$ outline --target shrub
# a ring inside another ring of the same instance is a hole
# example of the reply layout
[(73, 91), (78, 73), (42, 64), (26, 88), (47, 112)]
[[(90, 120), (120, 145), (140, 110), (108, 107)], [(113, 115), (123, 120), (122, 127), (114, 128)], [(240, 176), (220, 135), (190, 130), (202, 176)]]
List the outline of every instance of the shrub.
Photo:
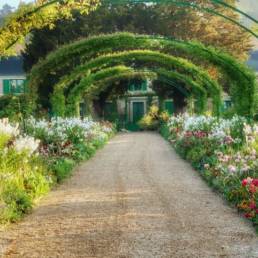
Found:
[(65, 179), (69, 176), (71, 175), (72, 169), (73, 169), (75, 165), (75, 161), (71, 159), (65, 158), (61, 158), (57, 160), (56, 160), (53, 165), (52, 168), (53, 171), (58, 183), (62, 182)]
[(27, 94), (22, 94), (20, 95), (5, 95), (0, 97), (0, 118), (4, 118), (8, 117), (11, 121), (15, 121), (17, 122), (21, 121), (22, 118), (27, 117), (32, 113), (34, 109), (34, 105), (30, 98)]
[(138, 122), (139, 127), (144, 130), (157, 130), (160, 126), (163, 123), (168, 121), (169, 117), (168, 113), (165, 111), (160, 112), (158, 107), (156, 105), (152, 105), (150, 108), (149, 112)]
[(8, 220), (13, 221), (19, 218), (30, 210), (32, 206), (33, 200), (38, 198), (43, 194), (48, 191), (51, 181), (47, 178), (48, 176), (47, 167), (43, 165), (40, 158), (37, 154), (39, 143), (38, 141), (31, 137), (25, 136), (22, 135), (17, 126), (11, 125), (8, 120), (0, 120), (0, 175), (1, 179), (0, 184), (0, 199), (4, 204), (4, 208), (1, 217), (4, 220)]
[(190, 116), (186, 114), (176, 117), (171, 117), (167, 125), (167, 129), (170, 133), (169, 139), (174, 145), (178, 153), (192, 163), (195, 168), (197, 168), (208, 183), (223, 194), (227, 200), (235, 204), (237, 208), (245, 212), (245, 216), (251, 219), (255, 225), (258, 225), (258, 155), (258, 125), (254, 124), (248, 124), (245, 118), (235, 116), (230, 119), (220, 119), (212, 117), (202, 116)]
[(41, 120), (37, 121), (31, 118), (26, 124), (26, 135), (20, 131), (19, 127), (10, 123), (7, 119), (0, 120), (0, 203), (3, 204), (0, 217), (4, 221), (15, 221), (31, 210), (35, 201), (49, 191), (50, 187), (56, 182), (60, 182), (71, 174), (73, 168), (79, 161), (90, 158), (100, 146), (104, 144), (114, 132), (112, 124), (106, 123), (98, 123), (94, 122), (89, 118), (82, 120), (74, 118), (66, 119), (56, 118), (49, 122), (45, 120)]
[(31, 210), (32, 206), (32, 200), (31, 196), (27, 193), (25, 189), (22, 189), (20, 185), (16, 184), (14, 183), (16, 182), (11, 182), (6, 185), (5, 185), (4, 189), (2, 193), (2, 199), (6, 205), (5, 208), (2, 219), (7, 220), (13, 222), (20, 218), (24, 214)]

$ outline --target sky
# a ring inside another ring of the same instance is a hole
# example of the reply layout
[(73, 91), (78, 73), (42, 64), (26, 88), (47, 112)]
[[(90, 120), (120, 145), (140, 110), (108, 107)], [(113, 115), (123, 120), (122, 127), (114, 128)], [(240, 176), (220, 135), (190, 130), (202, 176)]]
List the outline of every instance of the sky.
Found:
[(0, 8), (5, 4), (7, 4), (11, 6), (16, 7), (18, 6), (20, 2), (26, 2), (24, 3), (31, 2), (31, 0), (22, 0), (24, 1), (18, 0), (0, 0)]

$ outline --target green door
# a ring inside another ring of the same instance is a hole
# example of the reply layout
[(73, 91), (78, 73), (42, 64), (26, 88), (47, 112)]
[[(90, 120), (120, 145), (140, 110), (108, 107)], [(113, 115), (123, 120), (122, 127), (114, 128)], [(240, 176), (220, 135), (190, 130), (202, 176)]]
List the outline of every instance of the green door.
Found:
[(133, 102), (133, 123), (137, 123), (144, 115), (144, 102)]
[(174, 112), (174, 105), (173, 101), (169, 100), (166, 100), (165, 102), (165, 106), (164, 104), (165, 111), (167, 111), (171, 116)]

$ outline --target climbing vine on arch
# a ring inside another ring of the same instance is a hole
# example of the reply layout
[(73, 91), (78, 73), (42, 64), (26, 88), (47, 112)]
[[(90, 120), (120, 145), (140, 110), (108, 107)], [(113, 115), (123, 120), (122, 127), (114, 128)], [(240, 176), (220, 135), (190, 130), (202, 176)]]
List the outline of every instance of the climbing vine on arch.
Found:
[[(205, 111), (205, 106), (207, 98), (207, 94), (206, 90), (196, 83), (189, 77), (183, 75), (179, 73), (170, 71), (163, 69), (136, 70), (128, 67), (120, 66), (114, 66), (114, 67), (103, 69), (95, 73), (86, 75), (77, 86), (73, 88), (67, 98), (67, 104), (66, 102), (67, 109), (66, 114), (70, 116), (73, 115), (78, 115), (78, 110), (79, 102), (82, 96), (86, 96), (88, 101), (108, 88), (115, 82), (124, 79), (138, 78), (143, 79), (159, 80), (164, 81), (165, 78), (167, 84), (174, 87), (178, 87), (174, 81), (175, 80), (181, 81), (187, 85), (187, 91), (191, 93), (196, 98), (197, 102), (196, 109), (197, 113), (201, 113)], [(63, 107), (58, 110), (57, 108), (60, 104), (60, 97), (56, 94), (52, 96), (53, 108), (57, 115), (63, 115), (62, 111), (64, 111), (65, 103), (63, 103)]]
[[(57, 96), (54, 98), (58, 100), (65, 97), (59, 97), (64, 95), (64, 91), (67, 86), (69, 86), (68, 81), (71, 83), (76, 77), (76, 80), (91, 72), (98, 71), (106, 67), (122, 64), (128, 65), (129, 64), (138, 67), (149, 68), (156, 72), (156, 69), (163, 66), (169, 70), (177, 70), (177, 73), (174, 72), (166, 73), (166, 76), (175, 77), (189, 84), (196, 89), (197, 87), (201, 88), (213, 99), (214, 107), (214, 113), (218, 115), (220, 104), (220, 87), (217, 82), (210, 78), (207, 73), (190, 62), (181, 58), (153, 51), (136, 50), (132, 51), (127, 51), (101, 56), (91, 60), (87, 63), (77, 68), (76, 73), (72, 73), (70, 79), (66, 78), (66, 83), (57, 84), (54, 88), (53, 96)], [(84, 78), (75, 88), (80, 88), (87, 79)], [(203, 100), (200, 103), (201, 111), (203, 108)], [(52, 103), (53, 107), (58, 103)], [(192, 82), (196, 81), (196, 83)]]
[(179, 56), (183, 56), (187, 55), (188, 59), (193, 60), (207, 61), (211, 64), (217, 67), (220, 73), (227, 78), (230, 83), (229, 92), (231, 96), (237, 113), (241, 115), (245, 115), (249, 116), (253, 114), (254, 95), (255, 85), (255, 74), (245, 65), (239, 62), (229, 55), (212, 47), (207, 47), (197, 42), (187, 42), (173, 39), (143, 35), (137, 35), (129, 33), (117, 33), (113, 34), (103, 35), (93, 37), (88, 39), (84, 39), (71, 44), (66, 45), (58, 50), (48, 55), (47, 58), (35, 66), (32, 70), (30, 76), (30, 87), (36, 91), (37, 85), (44, 85), (45, 78), (51, 77), (51, 73), (55, 73), (55, 78), (62, 78), (59, 83), (65, 83), (70, 80), (69, 76), (62, 77), (65, 75), (59, 72), (63, 69), (66, 70), (68, 69), (73, 70), (81, 69), (72, 65), (80, 60), (81, 64), (97, 56), (127, 49), (143, 49), (158, 50), (164, 53), (173, 53)]

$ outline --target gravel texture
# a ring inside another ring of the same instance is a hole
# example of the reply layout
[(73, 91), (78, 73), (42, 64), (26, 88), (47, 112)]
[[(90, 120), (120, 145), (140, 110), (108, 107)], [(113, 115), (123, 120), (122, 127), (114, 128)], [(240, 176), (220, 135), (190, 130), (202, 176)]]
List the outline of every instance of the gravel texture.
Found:
[(75, 171), (74, 176), (42, 200), (37, 208), (21, 222), (5, 229), (0, 232), (0, 252), (3, 257), (53, 258), (58, 257), (97, 257), (101, 258), (110, 257), (124, 258), (135, 257), (139, 258), (166, 257), (180, 258), (245, 257), (249, 258), (258, 257), (258, 239), (251, 224), (240, 216), (234, 209), (225, 204), (221, 197), (212, 191), (194, 170), (174, 152), (170, 145), (157, 134), (153, 133), (132, 133), (121, 134), (112, 139), (104, 149), (99, 151), (95, 157), (83, 164)]

